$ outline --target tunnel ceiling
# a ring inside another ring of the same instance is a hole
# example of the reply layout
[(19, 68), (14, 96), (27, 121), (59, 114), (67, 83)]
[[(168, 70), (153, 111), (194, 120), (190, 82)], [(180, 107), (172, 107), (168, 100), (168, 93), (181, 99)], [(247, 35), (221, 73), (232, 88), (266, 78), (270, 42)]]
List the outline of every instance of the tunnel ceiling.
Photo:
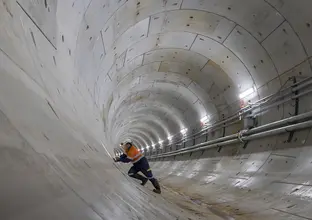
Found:
[[(292, 1), (264, 0), (205, 0), (140, 0), (105, 0), (92, 0), (87, 3), (77, 41), (76, 56), (76, 64), (90, 88), (94, 88), (93, 97), (97, 105), (102, 108), (107, 138), (113, 143), (117, 143), (129, 136), (141, 147), (154, 144), (161, 140), (166, 140), (169, 135), (178, 134), (182, 128), (190, 128), (199, 125), (202, 117), (209, 116), (211, 121), (218, 120), (224, 112), (228, 113), (239, 107), (239, 94), (251, 88), (255, 88), (255, 97), (264, 96), (263, 88), (274, 81), (274, 88), (280, 88), (282, 81), (281, 76), (293, 67), (308, 60), (312, 53), (312, 42), (308, 38), (312, 33), (309, 23), (310, 11), (308, 0)], [(301, 16), (297, 16), (289, 11), (290, 8), (300, 11)]]

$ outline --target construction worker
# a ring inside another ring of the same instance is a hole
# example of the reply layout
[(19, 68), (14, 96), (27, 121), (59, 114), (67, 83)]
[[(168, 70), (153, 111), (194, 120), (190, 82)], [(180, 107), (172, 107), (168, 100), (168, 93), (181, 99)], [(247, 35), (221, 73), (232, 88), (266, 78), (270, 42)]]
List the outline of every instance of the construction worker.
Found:
[[(150, 167), (148, 161), (144, 155), (133, 145), (130, 139), (125, 141), (125, 144), (121, 143), (124, 153), (119, 157), (114, 158), (114, 162), (119, 162), (128, 163), (132, 161), (133, 165), (128, 172), (128, 175), (133, 178), (137, 179), (141, 181), (141, 185), (144, 186), (147, 182), (149, 179), (155, 188), (153, 192), (160, 194), (161, 192), (160, 186), (157, 179), (154, 178)], [(138, 174), (138, 172), (142, 172), (146, 177), (142, 176), (143, 175)]]

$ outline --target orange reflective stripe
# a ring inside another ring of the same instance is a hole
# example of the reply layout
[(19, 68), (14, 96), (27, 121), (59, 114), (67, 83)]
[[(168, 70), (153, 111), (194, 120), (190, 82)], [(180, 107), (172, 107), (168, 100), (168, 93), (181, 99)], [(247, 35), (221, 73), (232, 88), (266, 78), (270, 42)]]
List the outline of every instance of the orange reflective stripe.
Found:
[(143, 155), (141, 153), (135, 146), (131, 146), (127, 152), (127, 157), (132, 160), (134, 161), (132, 162), (137, 161), (142, 158)]
[(140, 154), (136, 155), (133, 159), (135, 159), (139, 157), (140, 156), (142, 156), (142, 154)]

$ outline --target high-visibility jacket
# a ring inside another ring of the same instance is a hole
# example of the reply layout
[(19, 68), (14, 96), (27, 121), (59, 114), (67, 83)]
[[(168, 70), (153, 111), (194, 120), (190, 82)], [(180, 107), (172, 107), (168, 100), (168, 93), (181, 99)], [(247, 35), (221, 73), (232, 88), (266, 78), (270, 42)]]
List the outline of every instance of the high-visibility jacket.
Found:
[(129, 159), (132, 163), (136, 163), (137, 162), (145, 156), (133, 145), (132, 146), (128, 148), (125, 152), (125, 154), (120, 157), (120, 160), (123, 162), (129, 162)]

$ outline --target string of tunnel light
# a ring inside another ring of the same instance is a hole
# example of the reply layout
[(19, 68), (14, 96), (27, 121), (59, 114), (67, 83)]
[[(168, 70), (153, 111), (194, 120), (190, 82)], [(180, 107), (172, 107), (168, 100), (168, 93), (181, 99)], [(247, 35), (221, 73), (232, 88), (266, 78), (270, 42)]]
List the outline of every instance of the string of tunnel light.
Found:
[[(254, 87), (252, 87), (239, 94), (239, 99), (241, 100), (249, 96), (255, 92), (256, 91)], [(206, 115), (200, 119), (200, 121), (202, 124), (202, 126), (206, 125), (210, 120), (210, 116), (208, 115)], [(189, 129), (185, 127), (181, 129), (180, 132), (183, 136), (184, 137), (185, 137)], [(157, 143), (154, 143), (151, 145), (152, 149), (155, 149), (156, 145), (159, 144), (161, 147), (164, 140), (159, 140), (159, 142)], [(172, 141), (173, 137), (177, 136), (180, 133), (173, 135), (168, 135), (167, 139), (168, 141)], [(150, 148), (149, 144), (148, 146), (143, 147), (139, 148), (139, 150), (144, 152), (145, 150), (145, 148), (147, 152)]]

